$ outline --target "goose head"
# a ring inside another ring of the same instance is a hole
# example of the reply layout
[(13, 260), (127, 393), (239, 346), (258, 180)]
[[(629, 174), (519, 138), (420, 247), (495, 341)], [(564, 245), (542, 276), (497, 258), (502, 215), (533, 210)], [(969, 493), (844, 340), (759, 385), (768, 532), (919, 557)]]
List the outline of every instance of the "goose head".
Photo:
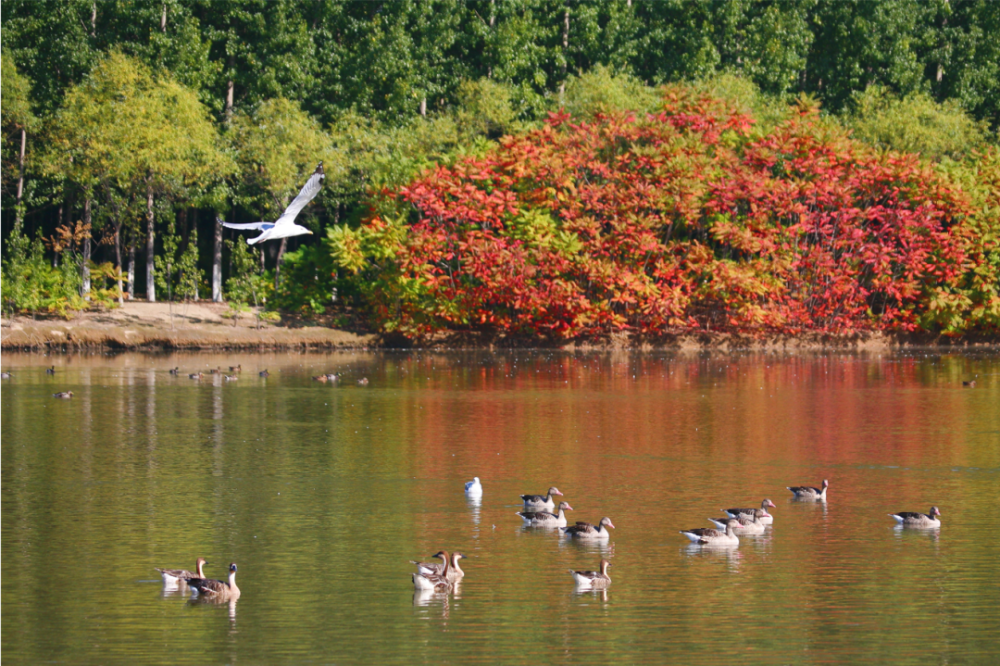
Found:
[(822, 489), (825, 490), (829, 485), (829, 483), (827, 479), (824, 479), (822, 483)]
[(610, 518), (608, 517), (603, 517), (599, 523), (599, 527), (608, 527), (615, 528)]
[(563, 501), (558, 505), (558, 510), (573, 510), (573, 509), (572, 505), (571, 507), (568, 502)]
[(762, 508), (766, 510), (768, 508), (777, 508), (775, 504), (769, 499), (764, 499), (762, 503)]
[(930, 514), (929, 514), (931, 518), (934, 518), (941, 515), (941, 513), (937, 506), (932, 506), (930, 510)]
[(550, 487), (547, 494), (551, 496), (563, 496), (563, 492), (562, 494), (556, 487)]

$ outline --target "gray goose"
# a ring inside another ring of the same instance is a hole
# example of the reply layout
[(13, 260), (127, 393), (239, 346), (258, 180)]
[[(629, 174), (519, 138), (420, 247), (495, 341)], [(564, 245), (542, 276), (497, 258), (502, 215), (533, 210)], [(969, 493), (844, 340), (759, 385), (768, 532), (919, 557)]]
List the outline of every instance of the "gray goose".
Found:
[(752, 508), (737, 508), (723, 509), (722, 511), (732, 518), (737, 518), (741, 515), (744, 515), (756, 517), (762, 523), (766, 525), (773, 523), (773, 516), (767, 512), (767, 507), (776, 508), (776, 506), (770, 499), (763, 499), (760, 509)]
[(763, 534), (766, 528), (763, 522), (755, 516), (743, 514), (738, 514), (734, 517), (714, 518), (707, 519), (714, 524), (718, 529), (723, 530), (727, 529), (729, 521), (736, 520), (739, 525), (733, 526), (734, 532), (745, 535), (756, 535)]
[(444, 560), (444, 567), (441, 573), (426, 573), (416, 572), (412, 574), (413, 583), (416, 590), (439, 592), (447, 592), (451, 590), (453, 586), (453, 582), (448, 578), (450, 566), (450, 559), (447, 551), (440, 551), (433, 556)]
[(578, 589), (605, 589), (611, 585), (611, 579), (607, 572), (608, 567), (612, 564), (606, 559), (600, 561), (600, 571), (578, 571), (570, 570)]
[(739, 540), (733, 529), (740, 525), (738, 519), (728, 519), (725, 531), (721, 531), (717, 529), (705, 528), (701, 528), (679, 531), (683, 535), (693, 542), (700, 545), (738, 545)]
[(64, 392), (54, 393), (53, 396), (54, 398), (65, 399), (70, 399), (74, 396), (72, 391), (66, 391)]
[[(455, 582), (460, 580), (464, 577), (464, 573), (459, 564), (459, 559), (466, 558), (465, 555), (459, 552), (455, 552), (450, 555), (450, 560), (440, 563), (436, 563), (413, 561), (410, 562), (418, 567), (418, 574), (431, 574), (443, 576), (450, 582)], [(432, 557), (439, 557), (445, 552), (442, 551)]]
[(604, 516), (596, 527), (592, 524), (585, 522), (578, 522), (572, 526), (559, 528), (563, 534), (567, 536), (584, 539), (606, 539), (610, 537), (610, 533), (607, 528), (615, 528), (610, 518)]
[(555, 487), (550, 487), (546, 495), (521, 495), (524, 505), (525, 510), (530, 511), (553, 511), (555, 508), (554, 496), (562, 496), (563, 494)]
[(565, 527), (567, 523), (565, 512), (574, 508), (564, 501), (558, 506), (558, 514), (547, 512), (517, 512), (516, 515), (520, 516), (527, 526), (536, 527)]
[(240, 596), (240, 591), (236, 583), (236, 577), (237, 567), (236, 563), (230, 563), (228, 581), (222, 581), (200, 577), (187, 578), (186, 582), (192, 589), (192, 595), (196, 594), (208, 599), (216, 601), (237, 600)]
[(792, 492), (796, 499), (822, 501), (826, 501), (826, 492), (829, 485), (828, 480), (824, 479), (822, 483), (822, 489), (818, 488), (806, 486), (790, 487), (786, 488)]
[(187, 579), (200, 578), (204, 578), (203, 566), (208, 563), (204, 558), (200, 557), (196, 560), (196, 573), (187, 570), (171, 569), (153, 568), (161, 574), (164, 585), (171, 585), (186, 584)]
[(941, 527), (941, 522), (938, 517), (941, 513), (937, 506), (931, 506), (929, 514), (923, 514), (916, 512), (900, 512), (893, 514), (888, 514), (896, 520), (897, 525), (907, 527)]

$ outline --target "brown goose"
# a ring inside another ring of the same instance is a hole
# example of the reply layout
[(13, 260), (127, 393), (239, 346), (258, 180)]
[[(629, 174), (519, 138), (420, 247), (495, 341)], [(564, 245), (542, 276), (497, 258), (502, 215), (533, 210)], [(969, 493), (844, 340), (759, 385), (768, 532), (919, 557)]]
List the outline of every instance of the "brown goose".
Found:
[(453, 582), (449, 579), (450, 559), (447, 551), (440, 551), (433, 556), (444, 561), (444, 567), (441, 573), (429, 573), (413, 572), (412, 577), (413, 583), (416, 590), (422, 590), (438, 592), (446, 592), (452, 590)]
[[(457, 552), (451, 554), (450, 560), (440, 563), (435, 563), (412, 561), (410, 562), (417, 566), (418, 573), (423, 574), (432, 574), (445, 576), (448, 581), (453, 582), (460, 580), (464, 577), (464, 573), (459, 564), (459, 559), (465, 558), (464, 554)], [(432, 557), (439, 557), (442, 553), (438, 553)]]
[(203, 378), (203, 374), (200, 372), (196, 373), (192, 373), (188, 375), (189, 379), (196, 380), (200, 380)]
[(224, 380), (227, 381), (236, 381), (240, 378), (236, 375), (224, 375)]
[(584, 539), (607, 539), (610, 535), (608, 527), (615, 528), (610, 518), (604, 516), (596, 527), (590, 523), (584, 522), (577, 522), (574, 526), (560, 528), (563, 534), (567, 536)]
[(209, 374), (223, 374), (221, 367), (216, 366), (218, 367), (209, 370)]
[(556, 508), (553, 496), (562, 496), (563, 494), (555, 487), (550, 487), (546, 495), (520, 495), (524, 503), (524, 508), (529, 511), (552, 511)]
[(259, 376), (265, 378), (269, 377), (269, 372), (266, 368), (265, 370), (258, 372)]
[(242, 370), (241, 365), (233, 366), (229, 366), (229, 371), (232, 373), (237, 374), (241, 373)]
[(211, 600), (221, 601), (238, 599), (240, 595), (240, 591), (236, 584), (236, 577), (237, 567), (236, 563), (230, 563), (229, 570), (228, 582), (200, 577), (188, 578), (186, 580), (187, 584), (193, 589), (193, 595), (197, 594)]
[(976, 384), (976, 380), (971, 380), (969, 381), (963, 381), (962, 384), (964, 388), (975, 388)]
[(770, 499), (764, 499), (761, 504), (761, 508), (737, 508), (723, 509), (722, 511), (732, 518), (737, 518), (741, 515), (753, 516), (760, 520), (764, 525), (773, 523), (773, 517), (767, 511), (767, 507), (776, 508), (776, 506)]
[(735, 519), (728, 519), (725, 531), (721, 531), (717, 529), (705, 528), (701, 528), (679, 531), (685, 536), (694, 543), (701, 545), (738, 545), (739, 540), (734, 531), (735, 527), (739, 526), (739, 521)]
[(49, 375), (54, 375), (55, 373), (55, 367), (54, 365), (46, 369), (46, 374)]
[(578, 571), (570, 570), (578, 589), (605, 589), (611, 585), (611, 579), (607, 572), (608, 567), (612, 564), (606, 559), (602, 559), (600, 563), (600, 571)]
[(196, 559), (196, 574), (186, 570), (154, 568), (161, 574), (164, 585), (169, 585), (186, 584), (187, 579), (199, 578), (204, 578), (203, 566), (208, 563), (204, 558), (200, 557)]
[(818, 488), (805, 486), (793, 487), (786, 488), (793, 493), (796, 499), (822, 501), (826, 501), (826, 492), (829, 485), (828, 480), (824, 479), (822, 483), (822, 489)]
[(733, 527), (734, 532), (744, 535), (757, 535), (765, 533), (765, 525), (760, 519), (754, 516), (743, 514), (738, 514), (734, 517), (730, 516), (723, 518), (708, 518), (718, 529), (722, 530), (726, 529), (730, 520), (736, 520), (739, 524)]
[(527, 526), (536, 527), (562, 527), (566, 526), (567, 522), (565, 511), (574, 509), (567, 502), (563, 501), (558, 508), (558, 514), (547, 512), (517, 512)]
[(941, 522), (938, 517), (941, 513), (937, 506), (931, 506), (929, 514), (923, 514), (915, 512), (901, 512), (889, 515), (897, 521), (897, 525), (905, 527), (941, 527)]
[(65, 399), (70, 399), (74, 396), (72, 391), (66, 391), (64, 392), (54, 393), (53, 396), (54, 398)]

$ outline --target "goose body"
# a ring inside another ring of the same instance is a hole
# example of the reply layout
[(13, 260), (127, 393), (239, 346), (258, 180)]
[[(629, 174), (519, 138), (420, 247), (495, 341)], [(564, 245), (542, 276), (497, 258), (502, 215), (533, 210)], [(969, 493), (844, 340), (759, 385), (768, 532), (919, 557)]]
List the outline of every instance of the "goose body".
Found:
[(241, 365), (233, 366), (229, 366), (229, 371), (232, 373), (237, 374), (241, 373), (242, 370)]
[(529, 511), (553, 511), (555, 508), (554, 496), (562, 496), (563, 494), (555, 487), (550, 487), (546, 495), (522, 495), (521, 497), (524, 503), (524, 508)]
[(483, 488), (481, 483), (479, 477), (474, 477), (473, 481), (466, 482), (464, 486), (464, 491), (467, 496), (472, 497), (481, 497), (483, 493)]
[[(455, 552), (450, 555), (450, 560), (440, 563), (436, 563), (412, 561), (410, 562), (418, 567), (417, 573), (424, 575), (431, 574), (445, 577), (448, 581), (453, 583), (464, 578), (464, 573), (459, 564), (459, 560), (466, 557), (463, 553)], [(440, 553), (433, 556), (438, 557)]]
[(200, 577), (188, 578), (186, 582), (192, 589), (192, 595), (196, 594), (205, 598), (218, 601), (231, 600), (239, 599), (240, 591), (236, 583), (237, 564), (231, 563), (229, 567), (229, 572), (228, 581), (222, 581)]
[(209, 374), (223, 374), (221, 368), (222, 367), (216, 367), (215, 369), (211, 369), (209, 370)]
[(605, 589), (611, 585), (611, 579), (607, 572), (608, 567), (612, 564), (606, 559), (602, 559), (600, 563), (600, 571), (579, 571), (569, 570), (572, 576), (578, 589)]
[(549, 512), (517, 512), (527, 526), (536, 527), (566, 527), (567, 521), (565, 511), (574, 509), (566, 501), (560, 503), (557, 514)]
[(179, 374), (179, 367), (175, 367), (175, 368), (169, 370), (169, 374), (176, 376)]
[(240, 378), (236, 375), (224, 375), (225, 382), (226, 381), (236, 381)]
[(701, 545), (738, 545), (739, 540), (734, 531), (735, 527), (739, 525), (739, 521), (735, 519), (729, 519), (724, 531), (708, 528), (701, 528), (679, 531), (682, 534), (694, 543)]
[(607, 528), (615, 528), (610, 518), (604, 516), (596, 527), (590, 523), (584, 522), (578, 522), (572, 526), (560, 528), (564, 535), (576, 538), (587, 539), (606, 539), (610, 537), (610, 533)]
[(941, 526), (941, 522), (938, 516), (942, 515), (937, 506), (932, 506), (928, 514), (923, 514), (915, 512), (901, 512), (889, 515), (896, 520), (897, 525), (907, 527), (922, 527), (935, 528)]
[(200, 557), (196, 561), (196, 572), (193, 573), (187, 570), (170, 569), (154, 568), (161, 574), (164, 585), (171, 585), (186, 584), (188, 579), (204, 579), (203, 567), (207, 563), (204, 558)]
[[(449, 554), (445, 551), (440, 551), (433, 556), (439, 558), (444, 561), (443, 569), (438, 573), (423, 573), (419, 571), (412, 574), (412, 579), (415, 589), (419, 590), (439, 592), (446, 592), (452, 590), (453, 582), (448, 578), (450, 571), (450, 561)], [(421, 563), (417, 563), (419, 568)]]
[(53, 396), (54, 398), (65, 399), (70, 399), (74, 396), (72, 391), (66, 391), (64, 392), (54, 393)]
[(46, 369), (46, 374), (49, 375), (54, 375), (55, 373), (55, 367), (54, 365)]
[(369, 384), (369, 382), (368, 378), (364, 377), (357, 380), (357, 384), (361, 386), (365, 386)]
[(737, 518), (741, 515), (756, 517), (760, 522), (766, 525), (773, 523), (773, 516), (767, 512), (767, 507), (777, 507), (770, 499), (763, 499), (760, 509), (754, 508), (738, 508), (722, 509), (730, 518)]
[(736, 520), (739, 526), (733, 526), (734, 533), (745, 535), (759, 535), (765, 532), (765, 524), (757, 517), (744, 514), (739, 514), (735, 517), (717, 518), (709, 518), (709, 521), (716, 525), (719, 530), (725, 530), (730, 520)]
[(5, 379), (9, 379), (12, 377), (12, 373), (8, 372), (0, 372), (0, 378)]
[(265, 377), (263, 378), (269, 377), (269, 372), (266, 368), (265, 370), (261, 371), (258, 373), (260, 377)]
[(200, 372), (196, 373), (192, 373), (188, 375), (189, 379), (195, 380), (199, 380), (203, 378), (203, 374)]
[(829, 485), (828, 480), (824, 479), (821, 488), (809, 487), (810, 486), (788, 487), (786, 488), (792, 492), (796, 499), (805, 500), (825, 501), (827, 489)]

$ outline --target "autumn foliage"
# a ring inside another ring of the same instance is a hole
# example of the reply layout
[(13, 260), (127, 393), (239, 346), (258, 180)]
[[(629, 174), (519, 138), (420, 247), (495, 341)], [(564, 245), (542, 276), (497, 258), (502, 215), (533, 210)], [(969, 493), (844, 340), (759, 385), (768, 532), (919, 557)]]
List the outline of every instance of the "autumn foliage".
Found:
[(337, 228), (328, 239), (339, 265), (355, 273), (380, 326), (415, 336), (443, 328), (485, 328), (555, 337), (608, 334), (620, 330), (652, 335), (670, 332), (713, 331), (756, 335), (804, 332), (911, 331), (920, 328), (962, 330), (968, 319), (954, 316), (955, 300), (999, 314), (996, 289), (980, 292), (974, 305), (961, 290), (985, 259), (966, 220), (972, 205), (962, 189), (914, 155), (872, 151), (820, 117), (817, 107), (805, 99), (766, 132), (721, 100), (696, 96), (687, 87), (666, 88), (662, 111), (655, 115), (616, 114), (581, 123), (565, 114), (552, 114), (543, 129), (503, 139), (498, 149), (429, 171), (399, 191), (385, 191), (381, 207), (358, 229)]

